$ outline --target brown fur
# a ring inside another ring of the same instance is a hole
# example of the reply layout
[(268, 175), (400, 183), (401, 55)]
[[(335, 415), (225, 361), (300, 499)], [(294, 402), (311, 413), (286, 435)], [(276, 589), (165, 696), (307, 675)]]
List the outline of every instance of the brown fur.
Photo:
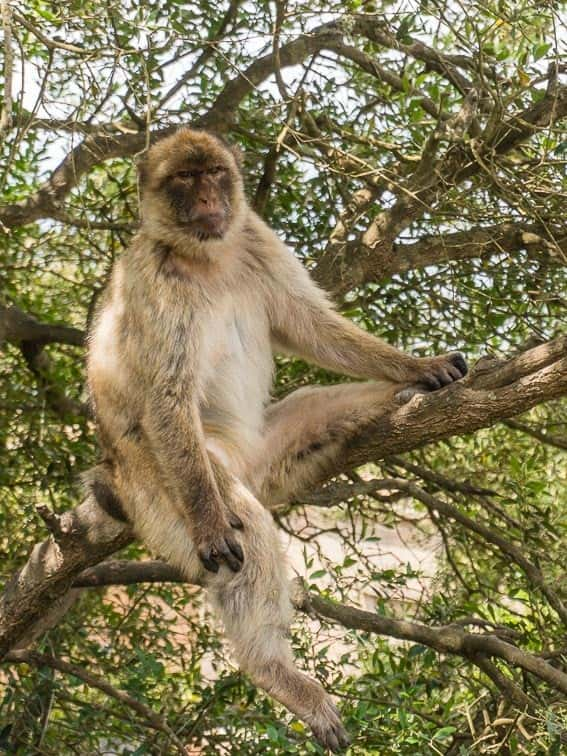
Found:
[[(238, 161), (231, 149), (212, 134), (183, 129), (153, 146), (141, 166), (142, 224), (127, 253), (115, 265), (109, 285), (99, 303), (90, 334), (88, 373), (103, 449), (108, 460), (104, 485), (112, 486), (139, 536), (154, 550), (183, 570), (189, 579), (205, 580), (241, 665), (259, 685), (311, 725), (320, 742), (336, 751), (348, 742), (336, 710), (324, 688), (296, 670), (286, 636), (291, 612), (283, 558), (272, 519), (257, 497), (267, 506), (301, 488), (341, 454), (341, 439), (363, 418), (377, 411), (402, 387), (421, 382), (433, 388), (459, 378), (467, 370), (459, 356), (418, 359), (405, 355), (337, 314), (324, 294), (266, 224), (246, 204)], [(337, 372), (378, 380), (374, 383), (305, 389), (268, 408), (273, 366), (271, 349), (284, 349)]]

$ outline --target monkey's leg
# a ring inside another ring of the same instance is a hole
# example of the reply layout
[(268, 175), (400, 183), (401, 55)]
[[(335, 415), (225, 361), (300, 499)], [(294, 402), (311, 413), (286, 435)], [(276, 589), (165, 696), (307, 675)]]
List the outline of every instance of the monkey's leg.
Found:
[[(290, 606), (287, 579), (282, 568), (283, 557), (270, 515), (259, 510), (260, 504), (248, 493), (250, 502), (242, 512), (240, 508), (235, 510), (244, 522), (244, 533), (253, 535), (253, 540), (245, 542), (247, 554), (244, 569), (229, 582), (214, 587), (215, 598), (229, 635), (234, 641), (237, 658), (254, 682), (309, 724), (319, 741), (333, 750), (338, 750), (349, 742), (330, 697), (318, 683), (302, 674), (295, 668), (289, 645), (285, 637), (289, 621)], [(269, 506), (289, 498), (326, 469), (331, 470), (343, 447), (344, 440), (361, 421), (381, 412), (383, 408), (404, 385), (382, 382), (307, 388), (299, 390), (268, 408), (266, 420), (265, 445), (262, 450), (262, 461), (257, 464), (248, 477), (264, 502)], [(254, 528), (247, 519), (252, 512)]]
[(268, 408), (266, 414), (265, 443), (262, 449), (261, 457), (250, 477), (261, 501), (269, 508), (290, 499), (311, 483), (332, 472), (343, 451), (345, 442), (361, 423), (379, 415), (385, 407), (407, 385), (386, 381), (382, 382), (342, 384), (326, 387), (308, 387), (297, 390)]
[[(191, 540), (186, 521), (165, 495), (160, 475), (150, 451), (140, 442), (123, 439), (116, 449), (118, 460), (111, 470), (98, 469), (98, 497), (115, 492), (137, 534), (150, 548), (180, 569), (189, 581), (203, 584), (222, 621), (238, 662), (256, 684), (310, 725), (315, 735), (325, 747), (338, 751), (348, 743), (348, 738), (330, 697), (320, 684), (304, 675), (296, 669), (287, 635), (292, 613), (284, 558), (272, 517), (247, 488), (228, 472), (218, 469), (217, 473), (226, 475), (223, 485), (230, 489), (230, 507), (243, 523), (241, 538), (245, 554), (245, 559), (241, 571), (233, 574), (224, 564), (216, 575), (204, 570)], [(218, 459), (212, 460), (218, 468)]]
[(222, 620), (240, 666), (249, 675), (253, 682), (307, 723), (323, 746), (337, 752), (348, 745), (349, 739), (341, 723), (340, 716), (329, 695), (319, 683), (303, 674), (296, 668), (287, 636), (292, 613), (288, 579), (284, 568), (285, 560), (271, 515), (242, 483), (234, 480), (231, 506), (243, 523), (244, 564), (240, 572), (232, 574), (224, 567), (217, 576), (207, 575), (206, 580), (210, 596)]
[(168, 495), (168, 490), (152, 453), (143, 439), (133, 434), (124, 436), (112, 446), (112, 462), (99, 465), (87, 475), (87, 479), (98, 502), (112, 515), (117, 516), (113, 510), (120, 509), (130, 523), (137, 537), (152, 551), (180, 569), (190, 582), (201, 582), (202, 565), (190, 536), (187, 521)]

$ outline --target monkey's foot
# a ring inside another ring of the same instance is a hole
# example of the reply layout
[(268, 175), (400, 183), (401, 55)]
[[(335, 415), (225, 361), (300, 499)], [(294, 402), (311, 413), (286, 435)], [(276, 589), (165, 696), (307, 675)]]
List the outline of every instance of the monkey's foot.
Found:
[(240, 571), (244, 558), (242, 548), (233, 534), (233, 529), (242, 529), (242, 523), (238, 517), (232, 515), (227, 522), (220, 521), (215, 524), (208, 523), (200, 527), (194, 536), (195, 543), (198, 555), (202, 563), (207, 570), (214, 573), (218, 573), (221, 562), (225, 562), (234, 573)]
[(467, 363), (463, 355), (459, 352), (453, 352), (451, 353), (431, 358), (422, 358), (420, 362), (422, 366), (420, 371), (421, 375), (417, 376), (416, 384), (427, 391), (435, 391), (463, 378), (468, 373), (468, 368)]
[(347, 748), (350, 743), (350, 739), (341, 721), (340, 714), (337, 708), (333, 703), (327, 694), (316, 711), (310, 716), (306, 720), (310, 726), (315, 737), (322, 746), (334, 753), (338, 753)]

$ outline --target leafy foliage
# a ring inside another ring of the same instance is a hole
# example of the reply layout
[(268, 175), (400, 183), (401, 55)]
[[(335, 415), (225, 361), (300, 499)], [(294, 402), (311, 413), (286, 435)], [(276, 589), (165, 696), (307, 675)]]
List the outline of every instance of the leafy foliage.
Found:
[[(4, 52), (2, 92), (14, 94), (0, 144), (0, 184), (4, 208), (29, 200), (71, 150), (91, 135), (141, 136), (141, 146), (162, 128), (208, 118), (231, 81), (253, 82), (245, 96), (214, 122), (244, 148), (248, 196), (324, 285), (335, 290), (344, 314), (392, 342), (421, 354), (464, 348), (472, 362), (487, 352), (499, 356), (556, 336), (565, 317), (565, 131), (552, 119), (503, 151), (502, 123), (520, 123), (560, 85), (564, 73), (565, 3), (497, 0), (482, 2), (320, 2), (255, 3), (164, 0), (160, 3), (29, 0), (4, 13), (4, 37), (14, 38)], [(507, 636), (566, 672), (565, 626), (545, 595), (516, 560), (463, 525), (394, 493), (354, 494), (324, 509), (298, 502), (278, 514), (278, 524), (303, 551), (303, 571), (313, 591), (388, 616), (405, 616), (433, 626), (470, 621)], [(230, 664), (214, 623), (197, 590), (166, 584), (87, 591), (62, 622), (39, 641), (40, 649), (81, 665), (165, 715), (171, 728), (200, 753), (263, 754), (322, 753), (302, 724), (281, 713)], [(351, 754), (560, 754), (567, 732), (565, 697), (536, 678), (501, 665), (497, 670), (538, 702), (528, 713), (503, 702), (502, 688), (459, 656), (441, 656), (429, 648), (298, 617), (294, 627), (294, 647), (303, 662), (337, 696), (353, 739)], [(501, 533), (542, 573), (543, 582), (565, 598), (567, 514), (567, 409), (563, 400), (538, 406), (516, 426), (505, 424), (364, 467), (342, 482), (404, 477)], [(85, 412), (62, 412), (55, 398), (66, 397), (80, 408), (86, 399), (82, 350), (64, 342), (42, 346), (42, 366), (32, 359), (23, 342), (8, 338), (1, 361), (0, 573), (7, 581), (46, 532), (35, 508), (41, 503), (59, 512), (74, 506), (80, 494), (79, 476), (97, 457), (93, 425)], [(38, 216), (8, 225), (0, 206), (3, 303), (36, 316), (41, 322), (85, 329), (90, 309), (112, 263), (132, 238), (137, 216), (136, 149), (95, 161), (60, 201), (47, 202)], [(0, 751), (16, 754), (173, 754), (172, 743), (124, 705), (77, 679), (46, 668), (4, 665), (0, 669)], [(418, 210), (409, 208), (385, 255), (356, 278), (358, 261), (364, 258), (364, 233), (402, 199), (422, 197)], [(405, 558), (384, 567), (384, 527), (436, 551), (436, 574), (429, 580)], [(285, 45), (339, 18), (343, 45), (357, 49), (364, 61), (330, 43), (286, 68)], [(278, 358), (277, 397), (307, 382), (330, 383), (339, 379), (294, 359)], [(442, 252), (427, 265), (398, 263), (413, 243), (432, 245), (438, 237)], [(338, 278), (328, 265), (341, 224), (348, 226), (344, 241), (355, 243)], [(462, 113), (467, 83), (479, 93), (476, 113), (464, 129), (442, 127)], [(465, 240), (454, 249), (451, 235), (466, 231), (473, 245), (476, 231), (489, 229), (494, 239), (464, 254)], [(391, 44), (356, 27), (358, 14), (377, 14), (375, 27)], [(283, 84), (273, 77), (274, 28), (278, 28)], [(465, 150), (469, 162), (451, 174), (444, 172), (456, 149)], [(353, 213), (348, 208), (367, 190), (372, 198)], [(341, 561), (328, 551), (328, 533), (341, 548)], [(416, 582), (426, 585), (419, 601), (407, 599)], [(257, 77), (251, 67), (264, 57), (269, 70)], [(132, 545), (123, 556), (139, 559), (144, 549)]]

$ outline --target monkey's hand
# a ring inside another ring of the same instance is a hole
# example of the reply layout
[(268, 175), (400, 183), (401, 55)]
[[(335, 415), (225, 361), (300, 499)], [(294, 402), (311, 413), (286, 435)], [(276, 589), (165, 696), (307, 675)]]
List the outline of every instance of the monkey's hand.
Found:
[(240, 519), (226, 508), (223, 512), (204, 518), (198, 525), (193, 536), (198, 555), (205, 568), (214, 573), (218, 572), (223, 560), (234, 573), (240, 571), (244, 558), (243, 551), (234, 534), (234, 529), (242, 529), (243, 525)]
[(415, 377), (417, 386), (428, 391), (434, 391), (444, 387), (464, 377), (468, 371), (468, 367), (464, 356), (459, 352), (453, 352), (451, 353), (431, 358), (422, 358), (418, 360), (417, 373)]

